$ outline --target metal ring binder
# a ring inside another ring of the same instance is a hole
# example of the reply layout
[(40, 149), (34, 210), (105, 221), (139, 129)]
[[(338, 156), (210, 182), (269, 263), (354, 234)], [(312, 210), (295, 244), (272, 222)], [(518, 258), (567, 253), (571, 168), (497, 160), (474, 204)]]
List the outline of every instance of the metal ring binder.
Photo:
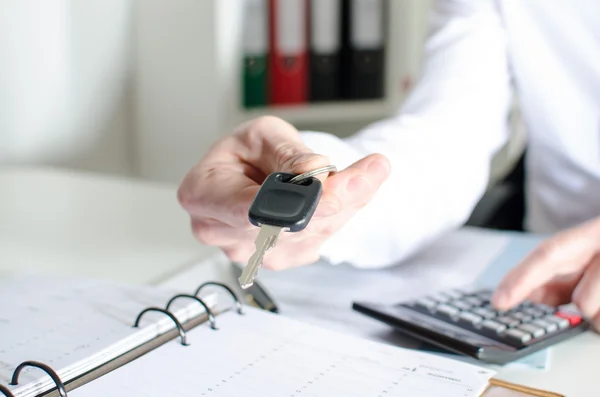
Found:
[(6, 386), (0, 385), (0, 393), (7, 397), (14, 397), (14, 395), (12, 393)]
[(60, 378), (57, 374), (52, 368), (45, 364), (40, 362), (32, 361), (25, 361), (18, 366), (13, 373), (12, 379), (10, 385), (18, 385), (18, 378), (20, 373), (24, 368), (28, 366), (35, 367), (41, 369), (45, 372), (50, 376), (57, 387), (60, 396), (67, 397), (67, 394), (63, 383)]
[(135, 320), (134, 327), (138, 327), (140, 319), (146, 312), (153, 311), (157, 311), (165, 314), (171, 318), (175, 323), (178, 329), (182, 345), (186, 346), (188, 345), (187, 340), (187, 336), (185, 331), (183, 327), (177, 318), (170, 312), (164, 309), (156, 307), (149, 307), (140, 312)]
[(219, 282), (210, 281), (204, 283), (197, 288), (195, 294), (193, 294), (197, 296), (203, 287), (210, 285), (218, 286), (223, 288), (227, 290), (231, 295), (235, 301), (236, 308), (237, 312), (241, 315), (244, 314), (243, 309), (241, 302), (237, 296), (232, 289), (228, 286), (224, 284)]
[(215, 318), (212, 312), (202, 299), (201, 299), (196, 296), (188, 294), (179, 294), (177, 295), (176, 295), (168, 302), (166, 306), (166, 310), (169, 310), (170, 305), (177, 299), (183, 297), (193, 299), (199, 302), (205, 309), (207, 313), (211, 328), (217, 330)]

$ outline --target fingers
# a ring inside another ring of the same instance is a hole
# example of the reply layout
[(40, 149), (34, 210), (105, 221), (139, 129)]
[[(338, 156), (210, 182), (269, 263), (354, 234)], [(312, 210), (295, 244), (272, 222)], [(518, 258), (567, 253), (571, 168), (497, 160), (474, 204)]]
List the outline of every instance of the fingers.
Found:
[[(267, 175), (274, 172), (287, 172), (295, 174), (299, 174), (325, 166), (330, 165), (329, 159), (325, 156), (315, 153), (302, 142), (299, 132), (292, 125), (276, 117), (266, 116), (257, 119), (241, 128), (237, 136), (245, 150), (240, 154), (243, 161), (255, 165)], [(327, 175), (318, 175), (319, 179), (324, 180)]]
[(384, 182), (388, 177), (390, 172), (390, 165), (388, 159), (379, 154), (372, 154), (356, 162), (344, 170), (333, 175), (325, 180), (324, 185), (324, 191), (322, 201), (331, 203), (338, 206), (340, 211), (349, 209), (356, 210), (365, 206), (372, 198)]
[(573, 301), (576, 305), (583, 316), (588, 319), (595, 322), (595, 327), (600, 328), (600, 300), (600, 255), (598, 253), (590, 263), (573, 293)]
[[(308, 264), (318, 260), (320, 246), (357, 210), (368, 203), (377, 190), (389, 175), (389, 165), (387, 159), (380, 155), (374, 154), (361, 159), (346, 169), (326, 179), (324, 183), (324, 193), (316, 212), (307, 228), (303, 232), (280, 236), (277, 246), (264, 258), (263, 267), (273, 270), (280, 270)], [(245, 239), (227, 247), (223, 247), (224, 252), (230, 260), (245, 263), (254, 252), (253, 240)], [(234, 241), (230, 240), (221, 233), (212, 234), (209, 229), (203, 237), (209, 241), (217, 241), (223, 245)], [(239, 238), (246, 238), (247, 234), (242, 234)]]
[(217, 220), (209, 219), (192, 219), (192, 229), (194, 237), (200, 242), (207, 245), (221, 247), (231, 247), (246, 241), (253, 242), (258, 232), (258, 228), (254, 227), (250, 228), (245, 228), (233, 227)]
[[(220, 247), (230, 259), (239, 262), (246, 262), (254, 250), (254, 240), (259, 230), (251, 224), (248, 218), (248, 211), (264, 179), (273, 172), (288, 172), (294, 174), (301, 174), (330, 164), (329, 158), (315, 153), (303, 143), (297, 130), (291, 125), (276, 117), (261, 117), (239, 127), (236, 133), (217, 142), (203, 159), (186, 175), (177, 193), (177, 197), (182, 207), (190, 214), (194, 236), (202, 243)], [(388, 160), (381, 155), (373, 154), (330, 176), (323, 174), (317, 176), (323, 183), (323, 194), (310, 224), (304, 232), (292, 237), (283, 238), (280, 246), (270, 252), (266, 265), (275, 268), (295, 266), (318, 260), (318, 249), (354, 212), (366, 205), (389, 175), (390, 167)], [(283, 241), (295, 241), (293, 249)]]
[(193, 219), (216, 219), (233, 227), (248, 228), (252, 226), (248, 219), (248, 212), (252, 202), (260, 186), (251, 179), (242, 173), (222, 168), (206, 169), (200, 168), (186, 176), (178, 191), (178, 200), (181, 206), (190, 214)]
[(556, 277), (552, 280), (537, 289), (529, 295), (528, 299), (533, 302), (542, 303), (552, 306), (557, 306), (571, 303), (573, 291), (579, 282), (583, 273), (584, 272), (579, 272), (579, 273)]
[[(306, 236), (300, 236), (300, 233), (288, 234), (283, 233), (280, 237), (276, 246), (268, 252), (263, 259), (262, 267), (266, 269), (278, 271), (304, 265), (315, 262), (319, 257), (319, 248), (322, 243), (318, 238), (312, 235)], [(255, 251), (254, 238), (250, 240), (241, 240), (232, 245), (221, 247), (228, 259), (235, 262), (246, 264)]]
[(492, 302), (499, 310), (507, 310), (523, 300), (535, 291), (549, 282), (557, 276), (580, 273), (589, 262), (597, 249), (597, 242), (590, 235), (590, 231), (585, 226), (567, 231), (547, 240), (541, 244), (530, 254), (526, 257), (524, 261), (508, 273), (496, 290)]

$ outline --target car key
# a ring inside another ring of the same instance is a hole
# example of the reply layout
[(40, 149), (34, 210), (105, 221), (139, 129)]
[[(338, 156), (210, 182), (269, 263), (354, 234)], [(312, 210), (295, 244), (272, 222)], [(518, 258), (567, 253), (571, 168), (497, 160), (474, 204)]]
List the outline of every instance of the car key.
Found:
[(243, 289), (251, 287), (267, 252), (276, 245), (278, 238), (282, 231), (297, 232), (304, 230), (314, 213), (322, 193), (322, 185), (319, 179), (310, 177), (291, 184), (290, 179), (297, 177), (293, 174), (277, 172), (268, 176), (255, 197), (248, 214), (250, 222), (254, 225), (260, 227), (260, 231), (255, 241), (256, 250), (243, 270), (239, 279), (240, 285)]

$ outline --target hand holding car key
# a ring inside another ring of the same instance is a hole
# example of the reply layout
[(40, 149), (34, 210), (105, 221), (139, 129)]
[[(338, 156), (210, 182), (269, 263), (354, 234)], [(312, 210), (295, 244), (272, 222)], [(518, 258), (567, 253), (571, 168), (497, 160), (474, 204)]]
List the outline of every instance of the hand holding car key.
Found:
[(256, 226), (260, 227), (260, 231), (255, 241), (256, 250), (239, 278), (240, 286), (245, 289), (252, 285), (266, 253), (276, 245), (279, 236), (282, 231), (297, 232), (302, 231), (308, 224), (314, 213), (322, 194), (322, 184), (315, 176), (322, 173), (337, 172), (336, 166), (327, 166), (298, 175), (276, 172), (268, 176), (257, 194), (249, 210), (249, 221)]

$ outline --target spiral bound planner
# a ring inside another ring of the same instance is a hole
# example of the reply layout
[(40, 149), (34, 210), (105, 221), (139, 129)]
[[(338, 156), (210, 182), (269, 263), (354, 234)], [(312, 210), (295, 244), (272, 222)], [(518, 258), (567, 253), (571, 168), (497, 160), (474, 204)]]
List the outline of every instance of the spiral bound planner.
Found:
[(50, 396), (113, 397), (178, 395), (182, 397), (209, 396), (217, 397), (234, 396), (320, 397), (343, 396), (479, 397), (488, 389), (495, 371), (432, 354), (396, 347), (317, 327), (267, 311), (243, 305), (231, 288), (222, 283), (211, 281), (202, 283), (193, 291), (175, 292), (157, 288), (114, 284), (93, 280), (50, 278), (23, 278), (0, 281), (0, 396)]
[[(119, 285), (103, 281), (74, 278), (36, 277), (17, 277), (0, 281), (0, 395), (19, 397), (41, 396), (50, 391), (66, 396), (66, 389), (83, 383), (174, 338), (178, 338), (183, 345), (187, 345), (186, 330), (204, 323), (213, 331), (219, 326), (215, 316), (232, 308), (242, 312), (242, 305), (235, 293), (226, 285), (216, 282), (204, 282), (194, 291), (180, 293), (142, 286)], [(233, 304), (222, 302), (225, 294)]]

